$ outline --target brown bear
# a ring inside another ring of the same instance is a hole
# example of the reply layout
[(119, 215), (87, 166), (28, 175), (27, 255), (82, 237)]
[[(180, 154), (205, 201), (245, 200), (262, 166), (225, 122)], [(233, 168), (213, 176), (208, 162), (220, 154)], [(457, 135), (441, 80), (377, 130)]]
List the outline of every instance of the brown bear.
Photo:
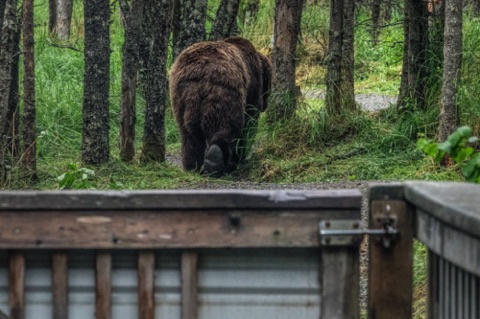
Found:
[(197, 43), (185, 49), (177, 58), (170, 71), (170, 97), (176, 120), (180, 130), (182, 150), (182, 162), (185, 170), (193, 170), (217, 177), (234, 170), (245, 157), (245, 152), (247, 139), (252, 137), (256, 130), (259, 114), (266, 109), (271, 77), (271, 63), (267, 58), (256, 50), (249, 40), (239, 37), (231, 37), (223, 40)]

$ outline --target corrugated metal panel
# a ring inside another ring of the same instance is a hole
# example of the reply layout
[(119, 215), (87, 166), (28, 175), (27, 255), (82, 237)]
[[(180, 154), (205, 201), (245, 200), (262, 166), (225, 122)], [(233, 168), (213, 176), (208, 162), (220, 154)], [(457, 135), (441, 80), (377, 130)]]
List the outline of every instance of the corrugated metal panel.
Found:
[[(319, 305), (320, 301), (318, 276), (319, 262), (319, 250), (310, 249), (300, 250), (287, 250), (281, 249), (259, 250), (241, 250), (201, 251), (199, 256), (199, 319), (244, 319), (320, 318)], [(94, 286), (94, 253), (86, 251), (69, 253), (69, 309), (70, 319), (94, 318), (95, 291)], [(180, 251), (163, 251), (156, 254), (155, 292), (156, 318), (180, 318)], [(132, 251), (113, 252), (112, 292), (113, 310), (113, 319), (131, 319), (137, 317), (137, 292), (136, 253)], [(51, 318), (51, 272), (48, 267), (51, 255), (46, 251), (39, 253), (27, 254), (26, 291), (26, 319)], [(0, 265), (0, 309), (8, 314), (8, 297), (7, 288), (8, 274), (4, 260)]]

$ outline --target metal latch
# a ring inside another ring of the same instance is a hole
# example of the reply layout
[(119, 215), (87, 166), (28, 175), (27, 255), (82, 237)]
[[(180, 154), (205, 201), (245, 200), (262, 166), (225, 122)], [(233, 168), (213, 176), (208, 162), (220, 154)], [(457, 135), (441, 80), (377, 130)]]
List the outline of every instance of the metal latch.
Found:
[(365, 235), (374, 236), (380, 236), (383, 246), (386, 248), (390, 247), (392, 242), (399, 233), (398, 229), (396, 227), (396, 220), (391, 218), (386, 218), (380, 222), (382, 222), (381, 228), (373, 229), (361, 229), (361, 220), (324, 220), (320, 222), (320, 239), (321, 245), (328, 246), (347, 246), (360, 244)]

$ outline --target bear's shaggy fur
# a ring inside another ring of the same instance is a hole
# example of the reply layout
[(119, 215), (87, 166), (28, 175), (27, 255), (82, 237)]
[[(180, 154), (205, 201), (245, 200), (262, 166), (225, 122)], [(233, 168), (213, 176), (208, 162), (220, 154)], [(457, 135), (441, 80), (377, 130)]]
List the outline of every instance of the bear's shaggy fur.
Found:
[(218, 41), (196, 43), (184, 50), (177, 58), (170, 71), (170, 96), (177, 123), (180, 129), (182, 149), (182, 160), (184, 169), (200, 171), (213, 176), (220, 176), (235, 169), (238, 163), (245, 157), (246, 139), (254, 135), (259, 114), (266, 109), (271, 77), (271, 64), (267, 58), (255, 50), (254, 46), (246, 38), (232, 37)]

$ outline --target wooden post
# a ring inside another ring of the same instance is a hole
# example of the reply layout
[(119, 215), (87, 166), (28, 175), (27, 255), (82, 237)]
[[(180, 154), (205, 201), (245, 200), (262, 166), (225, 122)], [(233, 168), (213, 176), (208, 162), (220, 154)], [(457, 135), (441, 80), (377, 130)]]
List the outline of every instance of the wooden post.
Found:
[(138, 313), (139, 319), (154, 319), (155, 315), (154, 284), (154, 277), (155, 257), (153, 252), (146, 252), (144, 251), (139, 253), (138, 262)]
[(111, 254), (107, 252), (102, 251), (97, 253), (96, 260), (96, 319), (112, 319), (111, 310), (112, 306), (111, 297)]
[(369, 241), (369, 294), (368, 307), (369, 319), (380, 319), (384, 318), (393, 319), (403, 319), (412, 318), (413, 255), (412, 251), (413, 247), (413, 235), (412, 214), (405, 201), (399, 199), (397, 200), (374, 200), (370, 202), (370, 217), (369, 228), (381, 228), (384, 218), (393, 220), (401, 234), (391, 243), (390, 247), (384, 247), (381, 237), (375, 236), (370, 236)]
[(68, 256), (66, 252), (55, 252), (52, 257), (52, 305), (53, 319), (68, 319)]
[(320, 271), (321, 291), (321, 314), (320, 318), (324, 319), (335, 318), (343, 318), (354, 319), (360, 317), (359, 296), (359, 250), (358, 246), (333, 246), (331, 247), (323, 247), (321, 253)]
[(23, 252), (14, 251), (10, 254), (9, 259), (9, 299), (10, 315), (10, 319), (25, 319), (25, 258)]
[(181, 260), (181, 291), (182, 295), (181, 308), (181, 319), (197, 319), (197, 271), (198, 254), (195, 252), (191, 252), (187, 251), (182, 253)]

